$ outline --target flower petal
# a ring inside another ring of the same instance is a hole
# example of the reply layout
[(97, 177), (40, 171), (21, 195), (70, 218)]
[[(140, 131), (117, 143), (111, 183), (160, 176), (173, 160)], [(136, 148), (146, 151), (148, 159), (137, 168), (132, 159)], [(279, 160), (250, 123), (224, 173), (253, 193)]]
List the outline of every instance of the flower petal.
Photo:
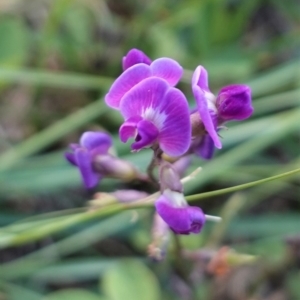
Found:
[(218, 135), (216, 129), (213, 118), (215, 113), (209, 109), (207, 100), (205, 97), (205, 95), (198, 85), (193, 85), (192, 88), (195, 99), (198, 107), (198, 111), (201, 119), (204, 125), (206, 130), (209, 134), (214, 142), (215, 146), (220, 149), (222, 146)]
[(128, 139), (132, 137), (135, 138), (137, 134), (137, 126), (138, 122), (142, 120), (142, 117), (138, 116), (133, 116), (135, 117), (131, 117), (122, 124), (119, 130), (119, 134), (120, 138), (123, 143), (127, 142)]
[(179, 81), (183, 73), (183, 69), (175, 60), (168, 58), (159, 58), (152, 62), (151, 66), (150, 66), (152, 71), (152, 75), (155, 76), (165, 79), (171, 86), (175, 86)]
[(184, 156), (182, 157), (172, 164), (173, 168), (175, 168), (175, 169), (180, 177), (181, 179), (185, 174), (192, 161), (192, 159), (191, 155), (187, 155), (189, 156)]
[(72, 165), (77, 166), (75, 159), (74, 153), (68, 152), (67, 152), (63, 155), (65, 155), (65, 157)]
[(182, 234), (199, 233), (201, 230), (205, 222), (205, 216), (202, 210), (198, 207), (191, 206), (179, 207), (175, 207), (170, 203), (169, 199), (162, 195), (157, 200), (155, 204), (156, 210), (161, 217), (170, 227), (175, 233)]
[(208, 79), (208, 73), (206, 69), (203, 66), (199, 65), (195, 70), (192, 77), (192, 86), (196, 85), (200, 87), (203, 91), (210, 92), (209, 88)]
[(203, 158), (204, 159), (208, 160), (212, 158), (214, 153), (214, 142), (210, 136), (211, 135), (206, 134), (206, 135), (202, 137), (200, 141), (196, 146), (194, 151), (196, 155), (197, 155)]
[(76, 163), (80, 171), (82, 179), (86, 187), (87, 188), (91, 188), (97, 185), (98, 182), (100, 178), (100, 175), (95, 172), (94, 171), (92, 167), (91, 155), (88, 151), (88, 150), (83, 148), (80, 148), (76, 149), (75, 154)]
[(232, 85), (224, 87), (220, 90), (218, 95), (216, 105), (217, 103), (218, 113), (221, 119), (225, 121), (234, 120), (243, 120), (251, 116), (253, 109), (251, 101), (251, 89), (246, 85)]
[(169, 88), (168, 83), (162, 79), (155, 77), (151, 77), (146, 79), (145, 79), (129, 91), (126, 94), (122, 99), (120, 106), (120, 110), (123, 116), (126, 120), (132, 117), (140, 116), (147, 119), (155, 124), (159, 128), (158, 124), (153, 120), (159, 116), (159, 111), (157, 110), (159, 105), (163, 100), (166, 92)]
[(110, 89), (108, 93), (106, 94), (105, 99), (106, 104), (112, 108), (119, 109), (120, 102), (123, 96), (133, 87), (144, 79), (151, 76), (151, 71), (149, 66), (145, 64), (138, 64), (131, 67), (125, 71), (115, 80)]
[(97, 149), (97, 154), (103, 154), (107, 153), (107, 152), (112, 145), (112, 141), (111, 136), (103, 132), (97, 132), (89, 131), (84, 133), (83, 133), (80, 139), (80, 145), (85, 148), (91, 151), (95, 149)]
[(123, 71), (127, 70), (129, 68), (134, 65), (141, 63), (143, 63), (149, 65), (151, 64), (151, 59), (147, 56), (141, 51), (137, 49), (134, 48), (129, 51), (126, 56), (123, 57), (122, 62)]
[(142, 120), (138, 123), (137, 128), (137, 132), (136, 142), (134, 142), (131, 146), (132, 149), (136, 151), (140, 150), (143, 148), (149, 147), (154, 144), (156, 140), (159, 133), (158, 129), (157, 128), (151, 121), (146, 120)]
[(179, 90), (175, 88), (170, 88), (163, 99), (161, 101), (159, 108), (160, 114), (166, 116), (165, 120), (162, 127), (158, 140), (161, 148), (166, 154), (174, 157), (179, 156), (185, 153), (188, 149), (190, 145), (191, 137), (191, 132), (190, 115), (189, 110), (188, 103), (183, 93)]

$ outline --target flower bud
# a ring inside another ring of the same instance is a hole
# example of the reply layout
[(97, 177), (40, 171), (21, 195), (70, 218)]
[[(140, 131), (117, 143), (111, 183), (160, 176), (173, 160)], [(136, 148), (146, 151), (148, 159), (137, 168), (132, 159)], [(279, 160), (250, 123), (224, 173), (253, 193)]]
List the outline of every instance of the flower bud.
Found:
[(122, 160), (113, 156), (109, 155), (98, 155), (94, 158), (93, 162), (93, 166), (96, 171), (104, 176), (123, 180), (128, 181), (130, 181), (136, 179), (145, 179), (145, 176), (138, 171), (132, 164), (124, 160)]
[(251, 90), (249, 86), (245, 85), (228, 85), (230, 86), (223, 87), (220, 91), (217, 98), (216, 103), (217, 108), (219, 117), (222, 121), (239, 120), (243, 120), (249, 117), (253, 112), (253, 108), (251, 102)]
[(179, 176), (174, 167), (169, 163), (165, 162), (160, 166), (159, 175), (159, 176), (161, 191), (168, 190), (174, 191), (182, 193), (183, 191), (183, 187)]

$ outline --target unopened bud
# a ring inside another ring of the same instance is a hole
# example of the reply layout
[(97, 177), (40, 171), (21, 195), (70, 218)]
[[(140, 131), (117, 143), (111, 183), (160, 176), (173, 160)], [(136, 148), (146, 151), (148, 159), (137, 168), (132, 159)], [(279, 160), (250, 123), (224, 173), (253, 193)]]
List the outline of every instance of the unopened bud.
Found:
[(95, 170), (104, 176), (123, 180), (128, 181), (130, 181), (136, 179), (141, 179), (145, 180), (145, 176), (138, 171), (132, 164), (124, 160), (122, 160), (113, 156), (109, 155), (99, 155), (97, 156), (96, 156), (93, 162), (93, 166)]

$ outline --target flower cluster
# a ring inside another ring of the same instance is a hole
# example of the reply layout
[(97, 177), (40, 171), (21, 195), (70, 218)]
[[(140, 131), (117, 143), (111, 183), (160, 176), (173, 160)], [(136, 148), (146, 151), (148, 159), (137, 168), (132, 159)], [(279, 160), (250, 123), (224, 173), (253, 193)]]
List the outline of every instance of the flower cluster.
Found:
[[(119, 129), (119, 139), (123, 142), (133, 139), (131, 146), (133, 152), (139, 151), (145, 148), (153, 149), (153, 159), (149, 166), (158, 166), (159, 170), (158, 181), (160, 188), (160, 196), (156, 199), (155, 206), (157, 214), (155, 218), (163, 230), (156, 234), (157, 240), (163, 240), (161, 233), (167, 228), (178, 234), (199, 233), (208, 218), (199, 207), (189, 206), (184, 197), (182, 184), (180, 179), (188, 164), (191, 153), (206, 159), (211, 159), (215, 148), (221, 148), (222, 144), (218, 133), (228, 121), (239, 121), (250, 117), (253, 111), (250, 88), (245, 85), (230, 85), (222, 87), (216, 96), (210, 91), (208, 81), (208, 74), (204, 66), (198, 66), (194, 71), (191, 82), (191, 87), (197, 106), (197, 110), (190, 110), (187, 99), (180, 89), (175, 87), (182, 77), (183, 69), (175, 60), (168, 58), (160, 58), (153, 61), (140, 50), (133, 49), (122, 59), (123, 72), (114, 82), (105, 97), (106, 104), (113, 109), (118, 110), (124, 119)], [(111, 154), (110, 150), (112, 143), (110, 136), (101, 132), (87, 132), (82, 135), (79, 144), (70, 145), (72, 152), (65, 154), (68, 161), (79, 168), (84, 184), (88, 188), (94, 187), (102, 177), (111, 177), (126, 180), (140, 179), (145, 180), (156, 179), (149, 167), (148, 176), (140, 174), (135, 167)]]

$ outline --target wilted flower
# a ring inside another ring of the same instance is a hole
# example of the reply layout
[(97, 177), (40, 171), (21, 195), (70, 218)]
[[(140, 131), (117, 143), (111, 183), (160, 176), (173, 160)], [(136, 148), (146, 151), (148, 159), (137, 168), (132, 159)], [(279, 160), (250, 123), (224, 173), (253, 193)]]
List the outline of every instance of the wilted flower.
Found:
[[(250, 86), (244, 85), (230, 85), (222, 88), (216, 97), (210, 90), (208, 84), (208, 74), (205, 68), (201, 66), (198, 66), (195, 71), (192, 78), (192, 90), (197, 103), (198, 111), (191, 116), (191, 120), (193, 124), (193, 133), (195, 141), (192, 146), (197, 154), (205, 158), (211, 158), (214, 149), (213, 145), (218, 148), (222, 148), (222, 145), (218, 135), (218, 128), (227, 121), (238, 120), (243, 120), (249, 117), (253, 111)], [(197, 114), (199, 113), (200, 120)], [(206, 132), (209, 135), (205, 136)], [(196, 128), (200, 126), (201, 128)]]
[(120, 103), (120, 111), (123, 116), (125, 121), (120, 128), (119, 132), (121, 141), (125, 142), (132, 137), (135, 141), (131, 147), (135, 152), (143, 148), (150, 147), (156, 144), (168, 155), (173, 156), (179, 156), (185, 153), (189, 148), (191, 136), (191, 129), (189, 117), (189, 110), (187, 100), (181, 91), (169, 85), (165, 80), (155, 77), (145, 79), (125, 94)]
[(182, 67), (174, 60), (169, 58), (161, 58), (157, 59), (152, 62), (150, 60), (144, 53), (135, 49), (130, 51), (123, 59), (123, 66), (124, 72), (115, 80), (105, 98), (106, 104), (111, 107), (115, 109), (119, 109), (121, 100), (126, 93), (139, 83), (145, 79), (151, 77), (157, 77), (166, 80), (171, 86), (175, 86), (181, 78), (183, 71)]

